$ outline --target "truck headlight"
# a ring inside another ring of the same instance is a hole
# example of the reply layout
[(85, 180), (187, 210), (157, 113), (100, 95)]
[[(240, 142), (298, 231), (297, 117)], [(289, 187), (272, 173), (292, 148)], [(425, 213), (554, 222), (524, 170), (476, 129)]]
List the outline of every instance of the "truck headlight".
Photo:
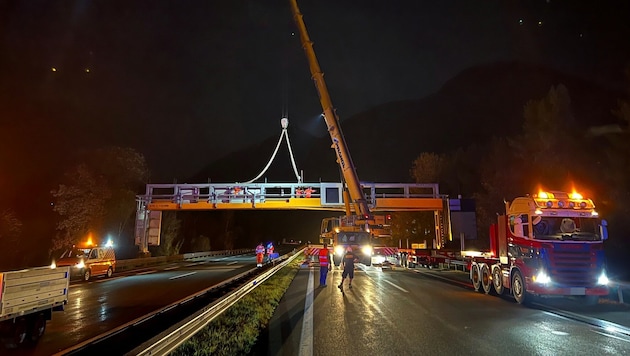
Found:
[(599, 276), (598, 280), (598, 284), (600, 285), (604, 285), (604, 286), (608, 285), (609, 281), (609, 279), (608, 279), (605, 271)]
[(337, 246), (335, 246), (335, 254), (337, 254), (339, 256), (343, 256), (345, 252), (345, 248), (343, 246), (339, 245)]
[(372, 247), (368, 245), (369, 246), (366, 246), (362, 247), (362, 252), (364, 255), (371, 256), (373, 251)]
[(543, 271), (539, 271), (537, 275), (533, 276), (532, 280), (536, 283), (545, 284), (550, 282), (551, 280), (549, 276)]

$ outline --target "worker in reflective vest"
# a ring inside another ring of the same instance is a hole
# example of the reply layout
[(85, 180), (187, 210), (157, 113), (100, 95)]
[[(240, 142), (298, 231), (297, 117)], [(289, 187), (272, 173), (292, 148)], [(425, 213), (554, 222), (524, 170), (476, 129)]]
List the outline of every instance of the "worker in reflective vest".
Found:
[(270, 242), (267, 246), (267, 260), (268, 262), (272, 260), (274, 258), (273, 253), (274, 255), (274, 248), (273, 243)]
[(256, 248), (255, 252), (256, 252), (257, 263), (257, 267), (262, 267), (263, 260), (265, 252), (265, 248), (263, 244), (261, 242)]
[(320, 287), (326, 287), (326, 281), (328, 272), (332, 267), (330, 261), (330, 254), (327, 247), (327, 244), (323, 243), (323, 248), (319, 250), (320, 277)]

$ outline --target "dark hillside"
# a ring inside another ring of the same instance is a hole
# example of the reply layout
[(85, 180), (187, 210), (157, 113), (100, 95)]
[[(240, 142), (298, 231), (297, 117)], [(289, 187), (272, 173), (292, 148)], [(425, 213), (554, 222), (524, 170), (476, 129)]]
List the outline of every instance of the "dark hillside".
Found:
[[(586, 127), (614, 122), (611, 110), (623, 95), (583, 80), (542, 67), (512, 62), (506, 62), (469, 68), (446, 83), (437, 93), (418, 100), (393, 102), (377, 106), (366, 112), (342, 120), (342, 127), (360, 179), (364, 181), (387, 182), (410, 182), (409, 170), (412, 162), (421, 152), (446, 152), (475, 143), (482, 143), (496, 136), (514, 135), (522, 128), (522, 114), (524, 105), (530, 100), (543, 98), (552, 86), (564, 84), (569, 90), (577, 123)], [(264, 140), (259, 144), (211, 163), (192, 178), (191, 182), (205, 182), (209, 178), (213, 181), (243, 181), (253, 178), (265, 166), (278, 140), (278, 136)], [(318, 138), (289, 126), (289, 130), (298, 168), (304, 171), (306, 181), (329, 181), (340, 179), (329, 137)], [(283, 143), (275, 161), (266, 177), (271, 181), (294, 181), (285, 142)], [(317, 100), (317, 95), (314, 91), (312, 100)]]

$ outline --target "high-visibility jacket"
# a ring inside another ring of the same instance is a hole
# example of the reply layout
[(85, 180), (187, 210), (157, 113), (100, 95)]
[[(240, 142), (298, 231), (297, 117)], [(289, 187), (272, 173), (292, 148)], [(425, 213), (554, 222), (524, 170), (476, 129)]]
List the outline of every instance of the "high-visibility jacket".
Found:
[(264, 254), (265, 250), (264, 246), (262, 245), (258, 245), (256, 249), (256, 254)]
[(320, 266), (324, 266), (325, 267), (329, 265), (329, 253), (327, 249), (323, 249), (323, 248), (319, 250), (319, 262)]

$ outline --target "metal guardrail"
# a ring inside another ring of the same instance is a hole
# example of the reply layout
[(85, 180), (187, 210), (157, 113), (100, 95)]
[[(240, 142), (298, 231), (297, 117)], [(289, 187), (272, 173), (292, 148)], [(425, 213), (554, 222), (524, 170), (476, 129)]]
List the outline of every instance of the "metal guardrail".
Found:
[[(202, 315), (213, 312), (212, 318), (206, 322), (209, 322), (228, 308), (258, 285), (295, 258), (302, 254), (294, 251), (281, 257), (275, 261), (283, 261), (266, 270), (249, 281), (239, 289), (229, 293), (213, 302), (202, 310), (178, 323), (131, 351), (125, 355), (136, 355), (141, 353), (145, 355), (165, 355), (170, 351), (161, 351), (164, 347), (159, 345), (172, 344), (172, 340), (169, 336), (172, 330), (177, 330), (175, 336), (180, 337), (174, 345), (176, 347), (195, 334), (183, 332), (177, 329)], [(56, 356), (76, 354), (108, 339), (140, 325), (191, 301), (215, 290), (220, 289), (234, 282), (245, 278), (257, 268), (253, 268), (218, 284), (211, 286), (192, 295), (188, 296), (158, 310), (140, 317), (71, 347), (53, 355)], [(200, 257), (197, 252), (196, 257)]]
[(141, 345), (126, 355), (166, 355), (190, 338), (246, 295), (296, 258), (303, 256), (303, 248), (302, 250), (285, 255), (279, 258), (284, 261), (278, 264), (259, 275), (238, 289), (214, 302), (204, 309), (170, 328), (164, 332)]

